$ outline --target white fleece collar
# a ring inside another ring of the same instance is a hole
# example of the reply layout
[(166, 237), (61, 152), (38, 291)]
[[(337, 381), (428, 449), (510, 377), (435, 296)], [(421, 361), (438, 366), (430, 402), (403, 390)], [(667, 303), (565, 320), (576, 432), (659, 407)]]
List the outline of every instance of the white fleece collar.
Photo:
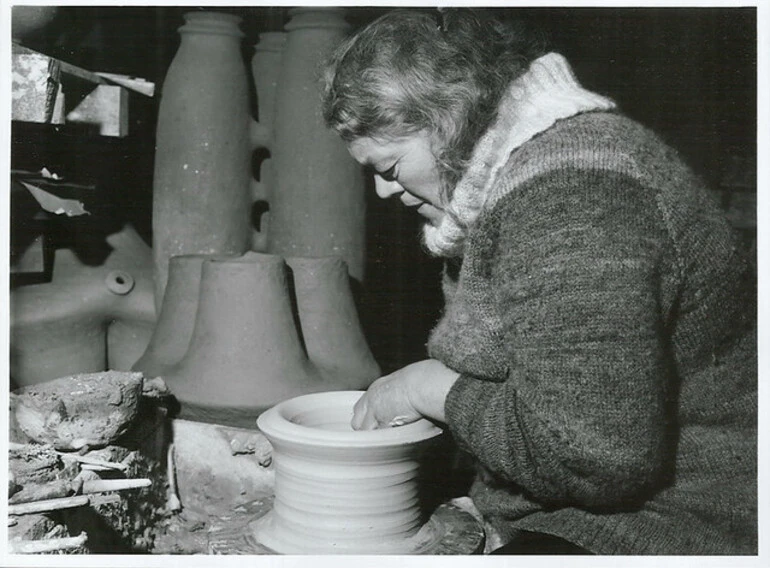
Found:
[(438, 226), (426, 225), (424, 232), (425, 243), (432, 254), (446, 257), (461, 256), (466, 236), (491, 194), (500, 168), (504, 166), (512, 152), (536, 135), (551, 127), (557, 121), (586, 111), (615, 109), (615, 103), (610, 99), (587, 90), (580, 85), (567, 60), (561, 54), (549, 53), (535, 60), (524, 74), (512, 82), (501, 101), (496, 121), (480, 139), (474, 150), (466, 172), (457, 184), (451, 201), (445, 209), (447, 212)]

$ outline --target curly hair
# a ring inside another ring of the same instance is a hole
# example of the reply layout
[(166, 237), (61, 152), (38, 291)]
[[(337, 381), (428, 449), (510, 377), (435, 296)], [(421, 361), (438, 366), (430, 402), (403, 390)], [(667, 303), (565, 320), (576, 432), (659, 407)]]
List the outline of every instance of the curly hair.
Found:
[(334, 52), (324, 67), (322, 109), (325, 122), (347, 142), (359, 137), (397, 138), (425, 130), (430, 136), (445, 196), (451, 198), (452, 190), (464, 171), (476, 142), (494, 120), (499, 102), (508, 84), (527, 70), (530, 62), (547, 51), (543, 39), (528, 32), (522, 23), (500, 19), (492, 9), (448, 9), (430, 12), (414, 9), (401, 9), (387, 13), (344, 41)]

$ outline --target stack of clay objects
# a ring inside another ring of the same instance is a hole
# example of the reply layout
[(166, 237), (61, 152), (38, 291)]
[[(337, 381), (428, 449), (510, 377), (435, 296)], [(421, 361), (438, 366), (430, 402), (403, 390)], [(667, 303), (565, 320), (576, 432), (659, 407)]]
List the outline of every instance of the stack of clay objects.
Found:
[[(349, 283), (363, 279), (364, 239), (364, 185), (362, 169), (349, 155), (343, 143), (323, 125), (319, 105), (319, 71), (321, 63), (348, 30), (343, 10), (326, 8), (291, 9), (286, 31), (262, 33), (251, 62), (258, 100), (258, 123), (249, 115), (247, 69), (241, 53), (240, 17), (208, 11), (186, 13), (179, 47), (163, 85), (159, 113), (153, 203), (153, 248), (158, 322), (146, 351), (133, 367), (150, 377), (161, 376), (182, 405), (182, 417), (253, 427), (253, 415), (288, 397), (316, 391), (366, 388), (381, 372), (363, 337)], [(261, 164), (259, 183), (252, 179), (251, 156), (256, 148), (268, 149), (270, 157)], [(264, 203), (269, 210), (256, 231), (249, 214), (254, 199)]]
[(252, 427), (254, 416), (279, 401), (305, 393), (321, 391), (366, 388), (381, 372), (364, 339), (350, 290), (348, 271), (340, 258), (287, 258), (256, 252), (249, 252), (237, 257), (186, 255), (172, 257), (166, 294), (156, 328), (147, 350), (134, 367), (149, 377), (160, 376), (181, 404), (181, 417)]
[[(293, 8), (284, 32), (261, 33), (250, 66), (254, 76), (259, 122), (250, 116), (247, 66), (241, 52), (240, 18), (236, 15), (204, 11), (185, 14), (185, 24), (180, 28), (181, 42), (162, 87), (157, 130), (157, 144), (153, 190), (153, 244), (156, 306), (159, 311), (168, 278), (170, 257), (188, 254), (240, 255), (252, 248), (285, 257), (339, 256), (344, 260), (353, 279), (363, 281), (365, 204), (363, 170), (348, 153), (343, 142), (324, 125), (320, 112), (320, 65), (349, 29), (342, 8)], [(255, 149), (267, 150), (270, 157), (260, 165), (260, 182), (252, 179), (251, 160)], [(258, 201), (268, 210), (257, 231), (251, 222), (252, 202)]]

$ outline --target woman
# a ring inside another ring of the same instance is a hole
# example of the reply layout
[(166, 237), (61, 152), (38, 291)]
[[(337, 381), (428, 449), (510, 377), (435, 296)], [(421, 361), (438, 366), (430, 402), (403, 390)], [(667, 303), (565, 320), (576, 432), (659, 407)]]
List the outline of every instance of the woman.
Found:
[(346, 41), (333, 56), (325, 72), (324, 117), (360, 163), (374, 168), (377, 195), (396, 198), (425, 217), (424, 242), (429, 252), (446, 259), (443, 281), (446, 306), (428, 341), (429, 358), (376, 380), (357, 404), (352, 424), (357, 430), (395, 426), (424, 417), (445, 423), (459, 445), (474, 457), (479, 467), (470, 495), (489, 529), (490, 541), (504, 544), (503, 553), (535, 551), (610, 554), (756, 554), (756, 280), (721, 212), (682, 161), (652, 133), (619, 113), (613, 101), (581, 87), (563, 56), (546, 52), (518, 29), (493, 19), (489, 11), (456, 10), (437, 18), (418, 10), (389, 12)]

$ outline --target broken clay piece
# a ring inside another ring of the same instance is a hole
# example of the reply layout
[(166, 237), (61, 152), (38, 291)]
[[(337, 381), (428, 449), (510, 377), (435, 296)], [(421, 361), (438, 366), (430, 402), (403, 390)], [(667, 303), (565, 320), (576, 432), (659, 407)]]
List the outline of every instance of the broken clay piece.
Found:
[(136, 372), (108, 371), (73, 375), (19, 389), (11, 394), (12, 413), (18, 425), (25, 434), (37, 442), (50, 444), (59, 450), (76, 450), (86, 447), (102, 447), (115, 440), (127, 431), (137, 413), (139, 400), (142, 394), (143, 374)]

